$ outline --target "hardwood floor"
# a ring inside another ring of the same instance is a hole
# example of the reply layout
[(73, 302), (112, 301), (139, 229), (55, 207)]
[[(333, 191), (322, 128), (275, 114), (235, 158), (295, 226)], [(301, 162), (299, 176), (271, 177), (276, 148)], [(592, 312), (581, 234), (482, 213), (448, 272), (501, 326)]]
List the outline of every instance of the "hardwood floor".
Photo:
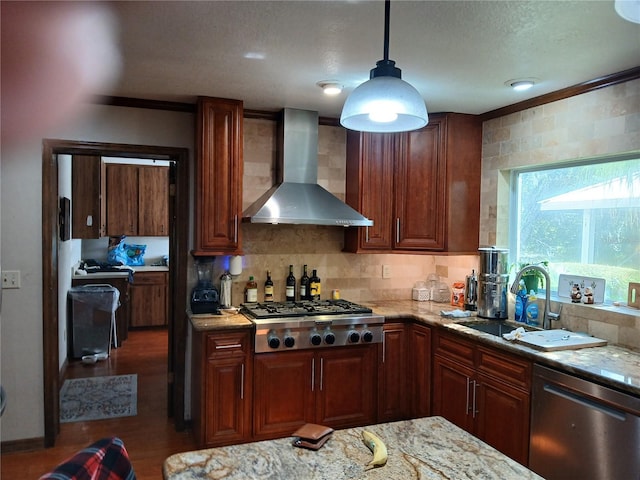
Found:
[(175, 453), (197, 449), (191, 431), (176, 432), (171, 418), (167, 418), (167, 329), (154, 329), (150, 330), (132, 330), (121, 348), (112, 349), (110, 359), (87, 366), (78, 361), (71, 363), (67, 369), (66, 378), (76, 378), (107, 375), (138, 374), (138, 395), (137, 416), (104, 420), (61, 424), (61, 430), (54, 447), (30, 452), (3, 453), (0, 460), (0, 479), (36, 479), (93, 442), (107, 436), (117, 436), (122, 439), (128, 452), (138, 480), (156, 480), (162, 478), (162, 466), (164, 459)]

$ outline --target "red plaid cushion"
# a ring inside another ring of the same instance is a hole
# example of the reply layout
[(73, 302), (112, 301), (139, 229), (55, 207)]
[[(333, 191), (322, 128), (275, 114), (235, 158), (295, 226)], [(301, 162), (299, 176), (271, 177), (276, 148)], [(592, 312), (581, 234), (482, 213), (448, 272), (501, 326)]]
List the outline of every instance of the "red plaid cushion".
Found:
[(52, 471), (42, 476), (38, 480), (136, 480), (135, 474), (122, 440), (117, 437), (112, 437), (99, 440), (59, 465)]

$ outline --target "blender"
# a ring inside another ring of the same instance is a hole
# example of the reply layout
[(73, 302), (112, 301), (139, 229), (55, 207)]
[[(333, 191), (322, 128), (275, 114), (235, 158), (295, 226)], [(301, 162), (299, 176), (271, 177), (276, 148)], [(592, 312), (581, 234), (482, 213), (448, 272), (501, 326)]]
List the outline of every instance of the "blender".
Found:
[(213, 284), (213, 268), (215, 257), (203, 257), (195, 259), (195, 264), (198, 280), (196, 287), (192, 290), (191, 299), (191, 313), (198, 314), (208, 313), (219, 314), (219, 292)]

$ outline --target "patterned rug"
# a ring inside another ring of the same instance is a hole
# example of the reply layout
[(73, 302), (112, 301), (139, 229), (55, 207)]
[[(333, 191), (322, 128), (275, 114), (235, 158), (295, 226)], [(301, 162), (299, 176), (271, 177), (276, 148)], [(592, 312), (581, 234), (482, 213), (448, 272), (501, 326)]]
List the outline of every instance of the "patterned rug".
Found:
[(60, 422), (65, 423), (131, 416), (137, 415), (137, 374), (95, 377), (65, 380), (60, 393)]

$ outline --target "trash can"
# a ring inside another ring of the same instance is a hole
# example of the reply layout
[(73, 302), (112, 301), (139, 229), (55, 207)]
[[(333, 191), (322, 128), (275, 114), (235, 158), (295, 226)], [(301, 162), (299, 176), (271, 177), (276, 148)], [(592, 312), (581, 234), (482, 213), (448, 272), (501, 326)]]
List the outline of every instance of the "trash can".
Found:
[(119, 305), (119, 290), (111, 285), (96, 284), (73, 287), (69, 290), (68, 295), (71, 305), (70, 312), (69, 345), (69, 356), (74, 359), (89, 355), (104, 354), (109, 355), (112, 339), (116, 340), (116, 333), (115, 312)]

